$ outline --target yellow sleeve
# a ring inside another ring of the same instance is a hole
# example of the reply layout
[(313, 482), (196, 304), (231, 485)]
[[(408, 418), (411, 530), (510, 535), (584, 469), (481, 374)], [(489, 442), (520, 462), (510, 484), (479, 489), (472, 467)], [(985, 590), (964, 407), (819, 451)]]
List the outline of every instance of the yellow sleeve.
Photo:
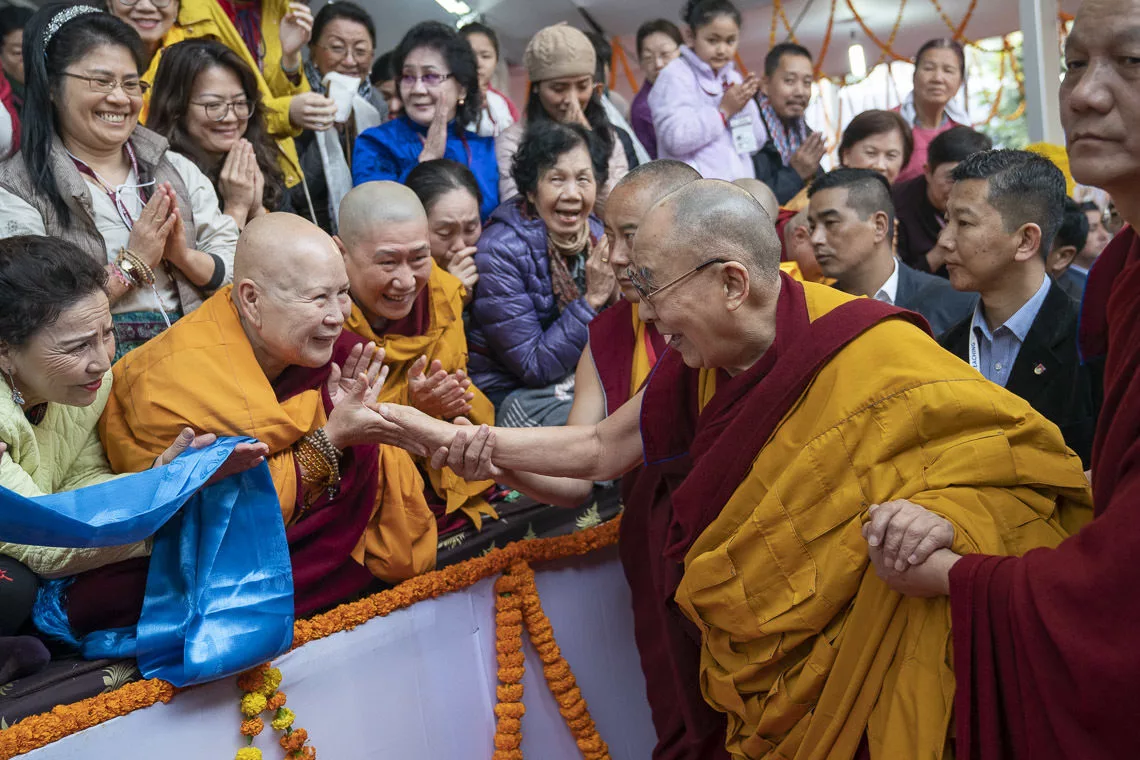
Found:
[(433, 569), (436, 561), (437, 541), (436, 521), (424, 498), (424, 483), (408, 453), (392, 446), (382, 445), (380, 449), (380, 482), (374, 511), (365, 530), (352, 555), (355, 560), (363, 565), (376, 577), (386, 582), (396, 583)]

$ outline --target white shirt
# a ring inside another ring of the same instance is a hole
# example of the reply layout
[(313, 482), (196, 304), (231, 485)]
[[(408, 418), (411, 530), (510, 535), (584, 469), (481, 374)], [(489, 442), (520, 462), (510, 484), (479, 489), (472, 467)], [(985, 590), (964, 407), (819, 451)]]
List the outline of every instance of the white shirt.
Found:
[(894, 306), (897, 299), (897, 294), (899, 279), (899, 267), (897, 258), (892, 256), (893, 269), (891, 274), (886, 281), (874, 295), (874, 299), (888, 304)]

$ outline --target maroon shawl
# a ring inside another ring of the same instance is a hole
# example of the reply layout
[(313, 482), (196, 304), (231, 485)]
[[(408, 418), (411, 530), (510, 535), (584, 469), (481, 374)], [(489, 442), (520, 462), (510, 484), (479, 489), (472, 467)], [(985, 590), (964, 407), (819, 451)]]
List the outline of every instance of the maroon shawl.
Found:
[[(342, 479), (336, 496), (323, 495), (286, 530), (292, 564), (296, 616), (301, 617), (343, 601), (367, 588), (374, 580), (370, 572), (350, 557), (370, 519), (378, 490), (379, 450), (375, 444), (348, 448), (341, 463)], [(80, 633), (136, 624), (141, 612), (149, 560), (141, 557), (78, 574), (68, 591), (67, 610), (72, 627)], [(328, 364), (316, 370), (293, 366), (286, 369), (273, 385), (278, 399), (283, 401), (304, 391), (320, 388), (326, 412), (331, 412), (332, 405), (325, 385), (332, 366)], [(354, 345), (364, 340), (346, 331), (341, 334), (334, 348), (333, 361), (342, 364)], [(301, 515), (300, 488), (294, 514)]]
[(1082, 353), (1087, 362), (1104, 355), (1104, 401), (1093, 449), (1093, 490), (1098, 518), (1055, 549), (1037, 549), (1020, 558), (964, 556), (950, 574), (956, 680), (957, 755), (959, 760), (1125, 758), (1140, 757), (1140, 646), (1140, 392), (1140, 238), (1128, 227), (1104, 251), (1092, 269), (1084, 298), (1080, 329)]
[(654, 760), (706, 760), (725, 757), (726, 720), (703, 700), (699, 686), (700, 632), (680, 613), (673, 598), (684, 569), (682, 560), (695, 539), (708, 527), (747, 475), (756, 456), (820, 370), (839, 350), (882, 319), (900, 315), (925, 328), (923, 318), (870, 299), (851, 300), (811, 323), (802, 285), (781, 273), (781, 292), (777, 306), (775, 342), (753, 368), (735, 377), (719, 375), (716, 394), (703, 410), (699, 410), (699, 371), (686, 367), (677, 351), (667, 351), (657, 365), (646, 388), (642, 404), (641, 428), (646, 465), (630, 484), (622, 483), (626, 506), (618, 545), (632, 593), (635, 631), (658, 740)]
[[(636, 334), (633, 323), (633, 305), (623, 299), (598, 315), (589, 325), (589, 348), (604, 393), (607, 416), (611, 415), (631, 398), (630, 390), (632, 381), (632, 361), (636, 345)], [(667, 347), (664, 337), (659, 333), (653, 324), (646, 324), (646, 332), (652, 342), (655, 354), (659, 357), (663, 355)]]

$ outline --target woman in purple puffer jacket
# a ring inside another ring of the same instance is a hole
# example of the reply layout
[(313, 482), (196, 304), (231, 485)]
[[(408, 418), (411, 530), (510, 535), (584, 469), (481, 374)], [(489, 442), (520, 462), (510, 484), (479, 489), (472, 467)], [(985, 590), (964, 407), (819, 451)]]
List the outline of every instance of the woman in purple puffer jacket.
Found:
[(612, 270), (605, 261), (606, 248), (601, 221), (591, 215), (598, 188), (606, 181), (607, 152), (590, 132), (576, 125), (545, 121), (531, 124), (514, 159), (512, 170), (520, 195), (497, 208), (478, 243), (475, 259), (479, 274), (468, 333), (470, 373), (475, 384), (496, 404), (499, 425), (518, 427), (565, 424), (573, 398), (574, 371), (588, 338), (588, 325), (595, 315), (615, 300), (619, 291)]

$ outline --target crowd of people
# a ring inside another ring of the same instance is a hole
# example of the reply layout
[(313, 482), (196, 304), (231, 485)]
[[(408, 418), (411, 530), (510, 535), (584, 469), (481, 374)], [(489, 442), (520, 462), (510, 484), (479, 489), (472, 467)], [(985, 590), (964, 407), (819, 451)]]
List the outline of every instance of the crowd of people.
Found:
[[(959, 757), (1116, 757), (1112, 722), (1083, 713), (1043, 752), (1039, 721), (1014, 707), (1028, 689), (1044, 702), (1060, 685), (1017, 649), (1022, 635), (1038, 650), (1077, 647), (1082, 574), (1050, 556), (1101, 569), (1114, 538), (1101, 517), (1072, 540), (1095, 506), (1099, 515), (1135, 484), (1135, 354), (1123, 284), (1137, 279), (1131, 233), (1118, 236), (1111, 264), (1089, 271), (1134, 209), (1129, 160), (1073, 149), (1061, 167), (1043, 153), (997, 149), (955, 105), (967, 72), (960, 43), (933, 39), (916, 52), (913, 90), (898, 109), (860, 112), (844, 129), (833, 170), (823, 168), (828, 141), (804, 121), (816, 72), (812, 51), (788, 41), (768, 50), (762, 71), (745, 75), (737, 66), (742, 14), (729, 0), (688, 0), (678, 20), (648, 20), (635, 34), (644, 83), (630, 103), (606, 87), (612, 52), (606, 40), (563, 23), (537, 31), (524, 50), (528, 89), (522, 109), (495, 86), (502, 54), (493, 28), (417, 23), (392, 51), (376, 56), (376, 19), (350, 0), (310, 8), (288, 0), (110, 0), (0, 11), (0, 393), (0, 486), (30, 497), (69, 491), (166, 464), (222, 435), (257, 439), (234, 449), (218, 478), (269, 463), (292, 560), (295, 612), (304, 616), (433, 568), (440, 536), (497, 519), (493, 495), (504, 485), (550, 505), (577, 506), (601, 483), (620, 479), (625, 508), (620, 544), (658, 741), (654, 758), (937, 757), (956, 742)], [(38, 587), (64, 578), (63, 615), (77, 634), (137, 624), (145, 593), (150, 542), (85, 550), (0, 542), (0, 638), (31, 634)], [(1114, 18), (1140, 27), (1137, 0), (1087, 0), (1069, 39), (1062, 111), (1071, 140), (1140, 98), (1123, 78), (1110, 105), (1081, 76), (1108, 55)], [(1112, 193), (1121, 215), (1071, 198), (1074, 178)], [(1071, 593), (1041, 612), (1034, 572)], [(986, 557), (1060, 546), (1027, 564)], [(949, 733), (955, 676), (959, 729)], [(1136, 667), (1097, 675), (1116, 684)]]

